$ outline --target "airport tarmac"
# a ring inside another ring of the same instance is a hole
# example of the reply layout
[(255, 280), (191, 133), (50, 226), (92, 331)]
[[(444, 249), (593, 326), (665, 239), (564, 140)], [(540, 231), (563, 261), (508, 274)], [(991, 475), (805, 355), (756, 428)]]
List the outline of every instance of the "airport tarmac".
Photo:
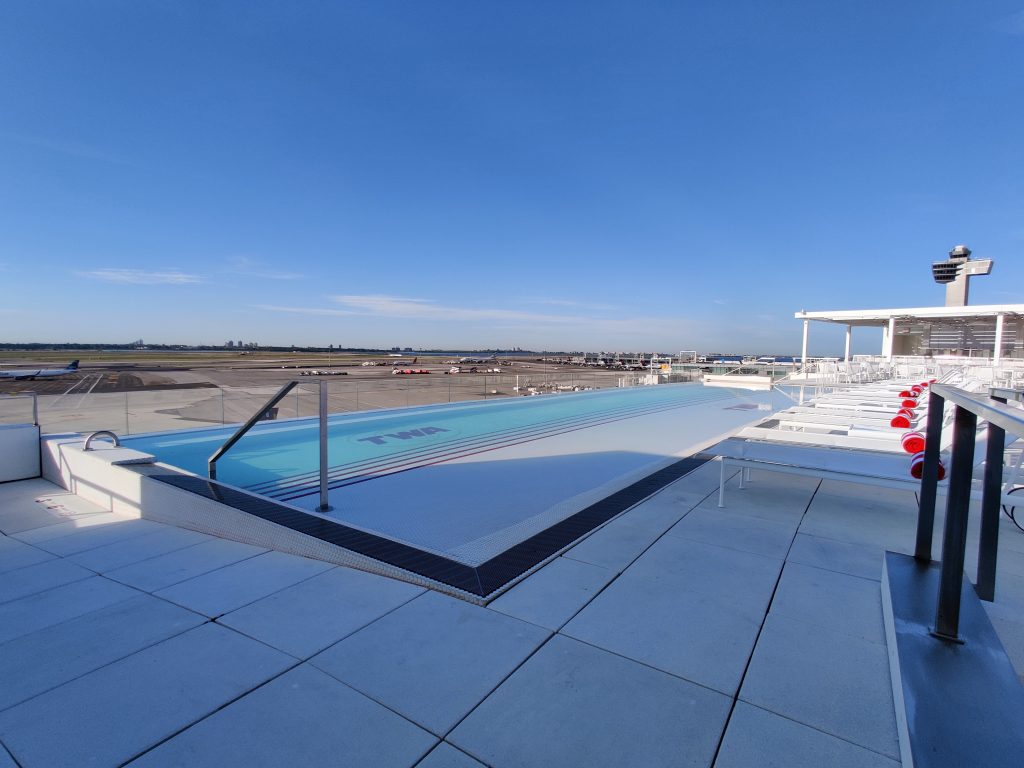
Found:
[[(46, 433), (108, 429), (122, 435), (245, 421), (285, 383), (298, 379), (302, 384), (278, 406), (277, 418), (313, 416), (317, 413), (319, 379), (327, 382), (331, 413), (413, 406), (580, 389), (613, 387), (629, 382), (633, 374), (518, 359), (462, 367), (476, 367), (479, 371), (448, 374), (451, 357), (406, 355), (398, 360), (400, 369), (427, 370), (429, 374), (393, 374), (395, 359), (387, 357), (276, 353), (245, 356), (217, 352), (197, 353), (94, 352), (78, 354), (82, 366), (76, 374), (57, 378), (18, 381), (0, 380), (0, 396), (34, 392), (37, 396), (40, 423)], [(49, 352), (44, 355), (5, 353), (0, 358), (3, 367), (64, 363), (69, 354)], [(4, 399), (0, 399), (0, 423), (22, 420), (30, 409), (30, 399)], [(337, 372), (337, 375), (308, 375), (312, 370)]]

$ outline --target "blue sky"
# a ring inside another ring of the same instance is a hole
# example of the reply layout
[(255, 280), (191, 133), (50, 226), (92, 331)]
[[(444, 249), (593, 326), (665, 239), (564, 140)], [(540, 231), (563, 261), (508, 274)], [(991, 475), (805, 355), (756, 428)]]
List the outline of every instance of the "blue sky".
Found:
[[(569, 2), (180, 2), (8, 0), (0, 8), (0, 341), (256, 342), (345, 346), (798, 352), (801, 329), (793, 311), (942, 304), (944, 291), (930, 280), (930, 265), (960, 241), (996, 263), (992, 276), (972, 281), (971, 303), (1024, 303), (1024, 0), (1013, 2)], [(811, 354), (841, 352), (842, 329), (812, 333)], [(878, 334), (855, 330), (854, 351), (877, 352)]]

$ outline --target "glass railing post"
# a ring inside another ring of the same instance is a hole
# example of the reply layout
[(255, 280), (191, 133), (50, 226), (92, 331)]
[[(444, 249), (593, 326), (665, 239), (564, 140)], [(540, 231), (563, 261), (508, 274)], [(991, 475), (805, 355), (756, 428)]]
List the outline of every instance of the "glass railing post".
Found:
[(944, 528), (941, 566), (935, 623), (932, 634), (942, 640), (962, 642), (958, 635), (961, 594), (966, 545), (977, 415), (966, 408), (956, 406), (953, 426), (954, 434), (945, 524)]

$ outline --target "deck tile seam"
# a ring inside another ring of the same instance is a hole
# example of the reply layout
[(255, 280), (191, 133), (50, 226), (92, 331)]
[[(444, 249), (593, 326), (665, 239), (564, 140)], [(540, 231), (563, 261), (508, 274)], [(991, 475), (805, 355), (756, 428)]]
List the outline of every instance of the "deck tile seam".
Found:
[[(136, 654), (147, 650), (211, 622), (212, 620), (196, 612), (160, 598), (153, 598), (194, 614), (204, 620), (198, 624), (184, 628), (170, 635), (152, 641), (110, 661), (85, 671), (48, 688), (37, 692), (12, 704), (0, 707), (0, 713), (7, 711), (47, 693), (51, 692), (82, 678), (118, 663)], [(80, 618), (103, 610), (107, 610), (114, 606), (105, 606), (105, 607), (75, 618)], [(58, 625), (53, 625), (37, 631), (44, 631)]]
[[(44, 593), (58, 587), (76, 583), (93, 577), (98, 575), (90, 571), (81, 577), (71, 579), (56, 585), (52, 584), (36, 591), (17, 595), (18, 596), (8, 599), (0, 599), (0, 607), (4, 606), (22, 599)], [(48, 563), (52, 561), (45, 561), (44, 563), (32, 564), (29, 568)]]
[(3, 753), (7, 755), (13, 764), (21, 768), (23, 764), (15, 758), (12, 752), (7, 747), (5, 743), (0, 739), (0, 749), (2, 749)]
[[(153, 595), (135, 587), (110, 579), (98, 574), (94, 574), (88, 578), (106, 579), (117, 586), (132, 590), (138, 594), (129, 595), (114, 602), (100, 607), (39, 628), (25, 634), (16, 636), (6, 640), (0, 641), (0, 650), (6, 644), (39, 632), (45, 631), (99, 611), (107, 609), (113, 606), (142, 595)], [(43, 592), (28, 596), (32, 597), (52, 591), (58, 590), (81, 582), (70, 582), (72, 583), (59, 585)], [(8, 605), (18, 601), (9, 601)]]
[[(322, 648), (314, 651), (311, 655), (303, 657), (295, 656), (295, 654), (273, 645), (266, 641), (249, 634), (241, 628), (234, 627), (228, 624), (223, 624), (216, 619), (209, 619), (219, 625), (232, 630), (246, 637), (251, 638), (300, 660), (302, 662), (309, 662), (316, 656), (332, 648), (339, 643), (366, 629), (395, 611), (407, 605), (429, 591), (427, 588), (422, 588), (420, 592), (412, 596), (378, 616), (348, 632)], [(217, 619), (232, 615), (233, 611), (222, 615)], [(312, 577), (313, 578), (330, 572), (330, 569)], [(243, 610), (245, 606), (234, 610)], [(250, 602), (249, 606), (256, 604)], [(341, 568), (346, 566), (337, 566)]]
[(487, 762), (471, 754), (464, 749), (445, 739), (441, 739), (432, 749), (411, 767), (417, 768), (442, 744), (446, 745), (451, 748), (468, 757), (476, 762), (478, 762), (486, 768), (493, 768), (493, 764)]
[(900, 761), (889, 754), (884, 753), (865, 745), (853, 741), (840, 735), (824, 730), (814, 725), (803, 722), (785, 714), (777, 712), (745, 699), (739, 699), (747, 706), (753, 707), (769, 714), (810, 729), (824, 735), (838, 740), (880, 756), (892, 762), (896, 765), (900, 765)]
[[(620, 571), (614, 574), (611, 580), (598, 590), (574, 613), (553, 631), (546, 627), (540, 627), (551, 633), (545, 640), (490, 691), (484, 696), (456, 723), (443, 735), (445, 739), (528, 661), (556, 637), (560, 636), (618, 657), (722, 695), (722, 692), (678, 675), (650, 665), (569, 635), (562, 634), (562, 629), (588, 605), (602, 593), (659, 540), (664, 537), (675, 523), (673, 523), (638, 554)], [(574, 546), (581, 543), (613, 520), (624, 518), (629, 512), (660, 493), (686, 478), (689, 472), (664, 485), (603, 525), (593, 530), (587, 537), (575, 542)], [(713, 488), (701, 499), (693, 505), (679, 518), (680, 520), (695, 509), (705, 500), (716, 492)], [(502, 613), (486, 605), (485, 610)], [(559, 557), (564, 557), (572, 550), (570, 549)], [(533, 626), (540, 626), (527, 621)], [(474, 759), (478, 758), (471, 754)]]
[[(210, 574), (239, 563), (244, 562), (276, 550), (263, 549), (263, 551), (248, 555), (247, 556), (202, 573), (168, 584), (164, 584), (152, 591), (149, 591), (125, 582), (121, 582), (115, 577), (109, 575), (121, 569), (114, 569), (104, 574), (98, 574), (101, 578), (105, 578), (116, 583), (133, 588), (150, 595), (157, 596), (155, 593), (159, 591), (183, 584), (196, 578)], [(233, 541), (235, 540), (217, 537), (220, 541)], [(129, 568), (136, 564), (129, 564), (121, 568)], [(196, 546), (205, 543), (200, 541)]]
[[(102, 576), (106, 573), (123, 568), (135, 566), (163, 556), (179, 553), (196, 546), (207, 543), (203, 541), (197, 541), (178, 548), (146, 557), (129, 563), (125, 563), (106, 570), (98, 570), (90, 566), (71, 560), (73, 562), (92, 571), (98, 575)], [(213, 539), (219, 539), (221, 538), (207, 533)], [(179, 530), (191, 530), (182, 528)]]
[[(263, 595), (242, 605), (237, 606), (228, 611), (208, 618), (215, 622), (218, 619), (236, 610), (239, 610), (267, 598), (277, 594), (285, 590), (303, 583), (317, 576), (331, 571), (342, 566), (332, 563), (328, 563), (329, 567), (294, 582), (281, 587)], [(232, 566), (244, 561), (240, 560), (217, 569), (195, 577), (195, 579), (202, 578), (218, 571)], [(153, 597), (158, 597), (180, 607), (197, 612), (193, 609), (153, 593)], [(328, 562), (311, 558), (306, 558), (300, 555), (291, 555), (291, 553), (281, 553), (317, 562)], [(269, 550), (252, 557), (258, 557), (277, 550)], [(179, 582), (179, 585), (193, 580), (189, 579), (183, 582)], [(161, 589), (168, 589), (171, 587), (165, 587)], [(246, 560), (250, 560), (254, 558), (246, 558)]]
[[(141, 531), (137, 531), (114, 541), (105, 542), (76, 551), (64, 554), (47, 549), (43, 546), (38, 547), (60, 558), (75, 562), (69, 558), (74, 555), (78, 555), (94, 551), (101, 548), (134, 540), (158, 532), (151, 530), (146, 530), (145, 528)], [(68, 535), (45, 541), (44, 544), (53, 541), (60, 541), (69, 539), (76, 534), (74, 533)], [(137, 518), (129, 518), (120, 522), (129, 522), (132, 520), (145, 520), (141, 516)], [(157, 521), (146, 521), (158, 525), (162, 528), (168, 527), (166, 525)], [(83, 535), (89, 532), (89, 529), (81, 529), (76, 533)], [(110, 525), (117, 525), (113, 521)]]
[(717, 761), (743, 688), (754, 655), (763, 633), (766, 622), (777, 594), (789, 555), (796, 540), (801, 525), (822, 484), (819, 480), (809, 498), (798, 523), (794, 531), (774, 584), (771, 596), (766, 606), (765, 611), (735, 691), (732, 695), (730, 708), (719, 736), (718, 742), (711, 763), (712, 768)]
[[(309, 660), (299, 663), (307, 664), (366, 699), (396, 715), (426, 733), (437, 741), (428, 751), (418, 759), (417, 763), (421, 760), (450, 734), (454, 727), (445, 732), (444, 736), (440, 736), (425, 725), (418, 722), (408, 715), (403, 713), (392, 706), (367, 692), (338, 677), (330, 671), (314, 663), (315, 656)], [(479, 705), (479, 703), (471, 708), (470, 713)], [(493, 691), (489, 691), (484, 698), (486, 699)], [(546, 641), (540, 647), (544, 645)]]
[[(225, 702), (194, 720), (179, 728), (170, 734), (118, 764), (118, 768), (123, 768), (144, 755), (154, 750), (198, 724), (273, 681), (304, 663), (295, 659), (295, 663), (251, 688)], [(211, 620), (206, 623), (213, 623)], [(289, 658), (294, 660), (294, 656)], [(231, 629), (226, 627), (222, 628)]]

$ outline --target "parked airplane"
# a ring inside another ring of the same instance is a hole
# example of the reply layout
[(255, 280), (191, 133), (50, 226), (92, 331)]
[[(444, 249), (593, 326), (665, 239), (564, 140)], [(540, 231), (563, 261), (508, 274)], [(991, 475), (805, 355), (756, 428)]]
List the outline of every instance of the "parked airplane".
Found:
[(38, 378), (57, 377), (77, 372), (79, 365), (79, 360), (73, 360), (69, 365), (64, 368), (56, 369), (32, 369), (10, 370), (0, 370), (0, 378), (12, 378), (16, 380), (32, 380)]

